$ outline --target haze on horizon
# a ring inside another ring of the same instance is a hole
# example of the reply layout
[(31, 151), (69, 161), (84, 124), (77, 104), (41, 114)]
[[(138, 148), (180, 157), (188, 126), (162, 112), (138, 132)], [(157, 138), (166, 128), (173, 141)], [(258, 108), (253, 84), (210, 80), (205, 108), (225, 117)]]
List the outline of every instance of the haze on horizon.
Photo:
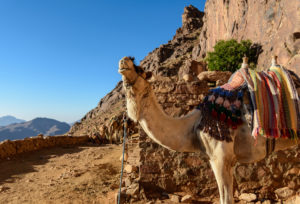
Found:
[(0, 2), (0, 91), (1, 95), (0, 104), (0, 116), (11, 115), (28, 121), (38, 117), (45, 117), (67, 122), (73, 122), (82, 118), (87, 112), (96, 107), (100, 99), (113, 89), (121, 77), (117, 72), (118, 62), (123, 56), (135, 56), (137, 62), (143, 59), (149, 52), (170, 40), (181, 25), (181, 16), (185, 6), (192, 5), (203, 11), (205, 0), (185, 0), (163, 1), (158, 0), (145, 2), (136, 0), (128, 1), (67, 0), (63, 1), (56, 0), (48, 1), (31, 0), (23, 1), (11, 0)]

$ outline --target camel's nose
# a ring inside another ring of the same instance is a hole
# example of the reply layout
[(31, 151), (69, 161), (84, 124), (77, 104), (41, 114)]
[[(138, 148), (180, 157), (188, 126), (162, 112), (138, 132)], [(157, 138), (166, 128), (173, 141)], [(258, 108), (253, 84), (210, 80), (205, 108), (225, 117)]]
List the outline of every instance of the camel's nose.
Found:
[(126, 64), (125, 63), (127, 57), (123, 57), (119, 62), (119, 67)]
[(119, 68), (121, 68), (128, 67), (128, 61), (131, 60), (127, 57), (123, 57), (119, 62)]

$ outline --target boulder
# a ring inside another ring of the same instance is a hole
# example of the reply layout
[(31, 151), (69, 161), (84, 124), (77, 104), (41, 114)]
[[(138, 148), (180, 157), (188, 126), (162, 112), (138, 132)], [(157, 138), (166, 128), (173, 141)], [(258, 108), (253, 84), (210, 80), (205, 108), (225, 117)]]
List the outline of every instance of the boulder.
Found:
[(288, 199), (288, 200), (285, 201), (285, 204), (299, 204), (300, 202), (300, 195), (297, 195), (293, 197)]
[(251, 202), (256, 200), (257, 198), (257, 196), (255, 194), (251, 193), (242, 193), (239, 197), (239, 199), (244, 201)]
[(185, 74), (183, 77), (183, 80), (187, 82), (189, 82), (193, 81), (194, 78), (193, 75), (189, 74)]
[(130, 185), (126, 191), (126, 194), (132, 196), (134, 196), (138, 194), (139, 192), (139, 185), (137, 183), (133, 183), (135, 184)]
[(131, 174), (129, 173), (136, 172), (138, 168), (135, 166), (128, 164), (127, 164), (124, 169), (125, 172)]
[(181, 202), (184, 203), (191, 203), (193, 199), (194, 198), (190, 195), (186, 195), (182, 197)]
[(283, 187), (283, 188), (276, 189), (275, 192), (278, 197), (278, 198), (282, 199), (286, 199), (294, 195), (295, 193), (295, 191), (287, 187)]
[(178, 195), (170, 194), (168, 195), (170, 200), (174, 203), (180, 203), (180, 197)]

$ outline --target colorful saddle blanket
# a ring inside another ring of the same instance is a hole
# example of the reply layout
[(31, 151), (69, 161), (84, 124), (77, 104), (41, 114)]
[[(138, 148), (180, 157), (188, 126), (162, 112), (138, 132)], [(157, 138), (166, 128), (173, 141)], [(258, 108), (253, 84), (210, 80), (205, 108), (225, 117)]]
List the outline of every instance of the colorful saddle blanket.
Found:
[(223, 121), (234, 130), (238, 125), (242, 124), (241, 115), (241, 110), (243, 102), (243, 89), (248, 89), (251, 101), (253, 122), (252, 123), (252, 134), (256, 139), (258, 135), (273, 138), (296, 138), (300, 133), (300, 119), (299, 115), (300, 105), (298, 94), (290, 74), (289, 71), (282, 67), (278, 66), (273, 66), (267, 71), (258, 72), (247, 68), (243, 68), (235, 72), (231, 77), (228, 83), (215, 89), (211, 90), (210, 94), (206, 97), (203, 104), (213, 117), (218, 118), (219, 121)]

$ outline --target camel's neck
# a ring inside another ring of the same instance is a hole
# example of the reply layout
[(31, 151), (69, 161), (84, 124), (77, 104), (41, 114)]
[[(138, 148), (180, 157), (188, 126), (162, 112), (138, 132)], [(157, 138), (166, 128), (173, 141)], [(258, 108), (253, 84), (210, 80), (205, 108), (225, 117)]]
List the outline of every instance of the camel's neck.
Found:
[[(199, 110), (196, 110), (184, 117), (180, 118), (172, 118), (166, 115), (157, 102), (154, 94), (151, 89), (150, 92), (146, 97), (140, 99), (140, 101), (134, 101), (130, 99), (127, 99), (127, 105), (129, 116), (134, 117), (140, 124), (143, 129), (147, 134), (151, 138), (156, 142), (165, 147), (172, 150), (186, 152), (191, 152), (200, 151), (199, 143), (199, 139), (196, 134), (195, 127), (200, 119), (201, 115)], [(136, 105), (139, 107), (132, 108)]]

